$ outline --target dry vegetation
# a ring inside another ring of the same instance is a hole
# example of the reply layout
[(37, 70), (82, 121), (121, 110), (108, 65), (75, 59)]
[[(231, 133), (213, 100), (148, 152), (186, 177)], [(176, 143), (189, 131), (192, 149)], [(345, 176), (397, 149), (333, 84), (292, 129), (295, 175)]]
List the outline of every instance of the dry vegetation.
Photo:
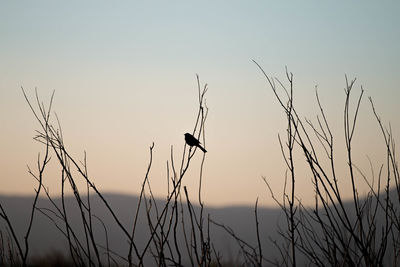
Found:
[[(127, 225), (99, 191), (88, 174), (86, 156), (81, 161), (72, 156), (64, 142), (63, 134), (58, 118), (52, 116), (52, 98), (47, 108), (40, 100), (37, 92), (33, 101), (23, 93), (40, 127), (34, 139), (44, 145), (44, 153), (38, 158), (36, 170), (28, 170), (37, 183), (27, 228), (22, 237), (17, 232), (12, 221), (7, 215), (6, 209), (0, 202), (0, 217), (7, 230), (0, 233), (0, 266), (154, 266), (226, 266), (230, 265), (253, 266), (396, 266), (400, 265), (400, 217), (399, 212), (400, 190), (398, 166), (396, 161), (395, 146), (391, 130), (383, 125), (370, 98), (371, 108), (386, 145), (387, 157), (376, 176), (370, 178), (353, 164), (353, 137), (356, 130), (358, 112), (363, 98), (362, 87), (354, 107), (350, 105), (355, 80), (346, 80), (344, 114), (344, 129), (348, 174), (339, 178), (351, 180), (353, 194), (351, 204), (345, 202), (338, 184), (337, 163), (334, 147), (335, 140), (317, 92), (316, 97), (320, 113), (315, 123), (302, 118), (294, 106), (293, 75), (286, 70), (286, 83), (268, 76), (258, 63), (254, 62), (260, 69), (284, 112), (287, 123), (286, 136), (278, 138), (287, 167), (287, 174), (284, 180), (285, 188), (282, 198), (277, 198), (264, 178), (273, 198), (279, 206), (285, 219), (285, 224), (277, 229), (282, 238), (269, 241), (274, 243), (280, 255), (274, 258), (268, 258), (261, 244), (266, 237), (260, 236), (260, 230), (263, 226), (258, 219), (258, 202), (256, 202), (254, 212), (254, 231), (258, 237), (255, 245), (239, 236), (228, 226), (215, 221), (204, 210), (201, 188), (205, 153), (186, 145), (178, 162), (175, 157), (173, 147), (166, 167), (168, 184), (165, 201), (161, 206), (152, 193), (149, 175), (151, 169), (154, 144), (150, 146), (148, 168), (141, 187), (138, 203), (132, 215), (132, 223)], [(52, 254), (40, 259), (30, 254), (30, 235), (36, 216), (46, 216), (64, 236), (68, 254)], [(315, 207), (305, 207), (296, 196), (296, 183), (297, 177), (294, 149), (300, 149), (303, 153), (303, 158), (311, 172), (315, 195)], [(122, 256), (109, 247), (107, 225), (92, 212), (91, 201), (93, 194), (100, 198), (109, 215), (123, 234), (126, 242), (126, 253)], [(223, 228), (237, 243), (241, 251), (240, 257), (236, 263), (223, 262), (220, 252), (213, 244), (213, 237), (210, 233), (210, 227)], [(205, 104), (206, 85), (202, 86), (197, 76), (198, 102), (198, 111), (194, 122), (193, 135), (206, 145), (205, 125), (208, 110)], [(56, 203), (45, 184), (44, 171), (50, 160), (56, 161), (60, 168), (61, 203)], [(193, 154), (201, 152), (202, 156), (200, 165), (198, 194), (194, 199), (181, 183), (192, 163)], [(80, 215), (80, 222), (84, 235), (70, 222), (69, 211), (64, 202), (66, 189), (72, 190)], [(363, 177), (371, 189), (366, 197), (360, 197), (355, 182), (356, 176)], [(144, 220), (147, 226), (146, 241), (137, 241), (137, 224)], [(37, 207), (38, 196), (45, 196), (52, 204), (52, 210)], [(101, 237), (94, 230), (94, 223), (104, 225), (104, 232)], [(328, 168), (321, 162), (326, 160), (330, 163)], [(77, 186), (84, 180), (85, 187)], [(185, 242), (178, 241), (181, 235)], [(195, 203), (199, 209), (194, 208)]]

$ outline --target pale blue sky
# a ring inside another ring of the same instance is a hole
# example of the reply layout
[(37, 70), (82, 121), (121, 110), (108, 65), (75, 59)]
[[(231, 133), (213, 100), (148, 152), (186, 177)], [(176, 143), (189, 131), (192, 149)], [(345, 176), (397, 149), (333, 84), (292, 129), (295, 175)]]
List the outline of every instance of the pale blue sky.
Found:
[[(280, 188), (284, 170), (276, 137), (278, 132), (284, 133), (284, 117), (260, 73), (250, 59), (256, 59), (270, 75), (284, 78), (284, 66), (294, 73), (298, 105), (306, 116), (315, 116), (314, 86), (318, 85), (323, 100), (341, 139), (344, 74), (358, 79), (357, 86), (363, 84), (367, 96), (373, 97), (383, 117), (399, 130), (398, 108), (400, 75), (400, 1), (337, 1), (333, 2), (313, 1), (163, 1), (146, 2), (131, 1), (1, 1), (0, 6), (0, 121), (3, 127), (0, 145), (0, 193), (22, 193), (33, 192), (34, 181), (26, 174), (25, 164), (33, 165), (40, 147), (30, 139), (37, 127), (19, 90), (22, 85), (32, 96), (35, 86), (46, 100), (55, 89), (55, 109), (60, 117), (69, 144), (78, 157), (87, 151), (93, 179), (104, 190), (136, 192), (145, 171), (148, 157), (147, 149), (153, 140), (156, 144), (154, 174), (155, 191), (162, 195), (166, 186), (157, 180), (165, 181), (165, 163), (168, 158), (170, 145), (174, 145), (178, 153), (182, 149), (183, 133), (191, 129), (196, 115), (196, 72), (210, 87), (207, 101), (210, 111), (207, 127), (207, 155), (204, 198), (214, 204), (253, 203), (257, 196), (265, 197), (264, 205), (270, 204), (259, 176), (275, 177), (273, 185)], [(360, 129), (375, 127), (366, 98), (364, 102), (365, 124)], [(367, 130), (368, 134), (360, 136), (360, 141), (375, 138), (373, 130)], [(197, 177), (186, 179), (190, 188), (196, 188)]]

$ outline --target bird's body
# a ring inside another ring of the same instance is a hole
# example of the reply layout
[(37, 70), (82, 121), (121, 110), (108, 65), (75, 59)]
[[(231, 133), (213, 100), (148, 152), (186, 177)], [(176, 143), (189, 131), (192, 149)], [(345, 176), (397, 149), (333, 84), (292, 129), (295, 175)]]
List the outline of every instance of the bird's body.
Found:
[(195, 146), (202, 150), (205, 154), (207, 152), (200, 144), (200, 143), (194, 136), (189, 133), (185, 133), (184, 136), (185, 136), (185, 140), (188, 145), (192, 147)]

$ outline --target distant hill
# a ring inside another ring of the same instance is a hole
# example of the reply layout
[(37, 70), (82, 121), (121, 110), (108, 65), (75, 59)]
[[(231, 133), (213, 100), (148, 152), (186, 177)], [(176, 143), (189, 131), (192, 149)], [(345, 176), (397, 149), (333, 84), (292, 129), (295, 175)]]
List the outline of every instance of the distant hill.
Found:
[[(257, 242), (254, 211), (254, 206), (232, 206), (230, 207), (204, 207), (204, 219), (209, 215), (211, 219), (232, 229), (238, 237), (256, 248)], [(60, 252), (69, 255), (67, 240), (55, 226), (53, 222), (37, 211), (30, 238), (31, 247), (30, 256), (42, 256), (56, 252)], [(273, 244), (272, 240), (282, 241), (278, 234), (278, 229), (286, 230), (286, 222), (283, 212), (277, 208), (271, 208), (259, 207), (258, 211), (260, 231), (260, 236), (264, 257), (272, 260), (282, 258), (278, 250)], [(126, 258), (128, 251), (128, 243), (126, 237), (116, 223), (102, 201), (96, 196), (91, 196), (91, 202), (92, 214), (102, 219), (107, 229), (110, 249)], [(26, 230), (33, 201), (33, 197), (7, 196), (0, 196), (0, 201), (13, 224), (21, 241)], [(122, 223), (127, 229), (131, 229), (138, 202), (139, 197), (119, 194), (104, 194), (105, 198)], [(210, 235), (212, 243), (224, 262), (238, 262), (236, 257), (240, 257), (239, 248), (236, 241), (220, 227), (210, 224)], [(65, 198), (70, 223), (76, 230), (79, 237), (83, 238), (84, 234), (82, 227), (82, 222), (76, 202), (72, 195)], [(149, 235), (147, 217), (142, 206), (139, 216), (138, 224), (134, 240), (139, 250), (143, 249)], [(93, 218), (93, 225), (97, 243), (105, 246), (105, 234), (103, 226), (97, 219)], [(37, 206), (43, 209), (55, 210), (48, 199), (40, 198)], [(186, 201), (183, 201), (185, 224), (187, 230), (190, 226), (189, 216)], [(350, 201), (343, 204), (350, 215), (355, 207)], [(5, 227), (4, 220), (0, 220), (0, 229), (4, 237), (8, 233)], [(297, 261), (300, 266), (305, 263), (305, 257), (297, 253)], [(182, 254), (183, 263), (188, 263), (189, 259), (185, 249)], [(184, 246), (184, 238), (183, 234), (177, 234), (180, 245)], [(398, 199), (397, 191), (390, 191), (390, 199)], [(159, 208), (164, 206), (162, 199), (155, 200)], [(61, 206), (61, 198), (53, 199), (57, 205)], [(153, 260), (147, 257), (148, 266), (152, 266)], [(56, 221), (62, 229), (66, 229), (60, 220)], [(384, 214), (379, 212), (377, 218), (383, 220)], [(194, 206), (195, 212), (199, 214), (199, 206)], [(393, 256), (388, 252), (388, 261)], [(398, 210), (397, 206), (393, 209)]]

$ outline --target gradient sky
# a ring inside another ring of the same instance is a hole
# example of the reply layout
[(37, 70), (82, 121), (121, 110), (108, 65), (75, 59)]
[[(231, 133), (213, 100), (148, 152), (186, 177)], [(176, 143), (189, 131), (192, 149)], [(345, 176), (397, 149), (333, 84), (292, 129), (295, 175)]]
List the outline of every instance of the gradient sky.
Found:
[[(345, 74), (350, 78), (357, 77), (356, 93), (363, 84), (365, 93), (360, 116), (360, 126), (356, 131), (357, 165), (368, 168), (367, 154), (378, 166), (385, 161), (383, 144), (366, 96), (372, 96), (385, 123), (390, 122), (398, 140), (400, 128), (399, 110), (400, 88), (400, 1), (150, 1), (94, 1), (0, 1), (0, 194), (33, 194), (35, 182), (27, 172), (27, 163), (34, 170), (38, 153), (44, 148), (31, 140), (38, 126), (21, 93), (21, 85), (32, 98), (36, 86), (43, 101), (47, 101), (55, 89), (54, 109), (61, 120), (67, 147), (80, 160), (87, 151), (89, 175), (101, 191), (138, 193), (149, 159), (148, 147), (155, 141), (154, 162), (150, 175), (154, 191), (159, 197), (166, 194), (166, 162), (169, 158), (170, 146), (174, 146), (176, 159), (180, 159), (184, 142), (183, 133), (193, 130), (197, 107), (196, 72), (202, 81), (210, 86), (207, 95), (209, 115), (206, 125), (206, 147), (208, 151), (204, 168), (203, 199), (209, 205), (253, 204), (258, 196), (262, 205), (274, 205), (260, 176), (266, 176), (277, 193), (282, 189), (285, 169), (276, 135), (285, 135), (285, 116), (260, 72), (250, 59), (258, 60), (268, 74), (284, 79), (286, 65), (294, 75), (296, 106), (304, 116), (315, 119), (317, 111), (313, 88), (317, 85), (339, 145), (343, 143), (343, 113)], [(192, 195), (196, 192), (201, 154), (197, 153), (184, 183)], [(313, 200), (309, 174), (305, 172), (298, 180), (299, 195), (305, 202)], [(59, 190), (59, 172), (55, 164), (47, 171), (44, 183), (55, 193)], [(346, 192), (345, 175), (341, 184)]]

